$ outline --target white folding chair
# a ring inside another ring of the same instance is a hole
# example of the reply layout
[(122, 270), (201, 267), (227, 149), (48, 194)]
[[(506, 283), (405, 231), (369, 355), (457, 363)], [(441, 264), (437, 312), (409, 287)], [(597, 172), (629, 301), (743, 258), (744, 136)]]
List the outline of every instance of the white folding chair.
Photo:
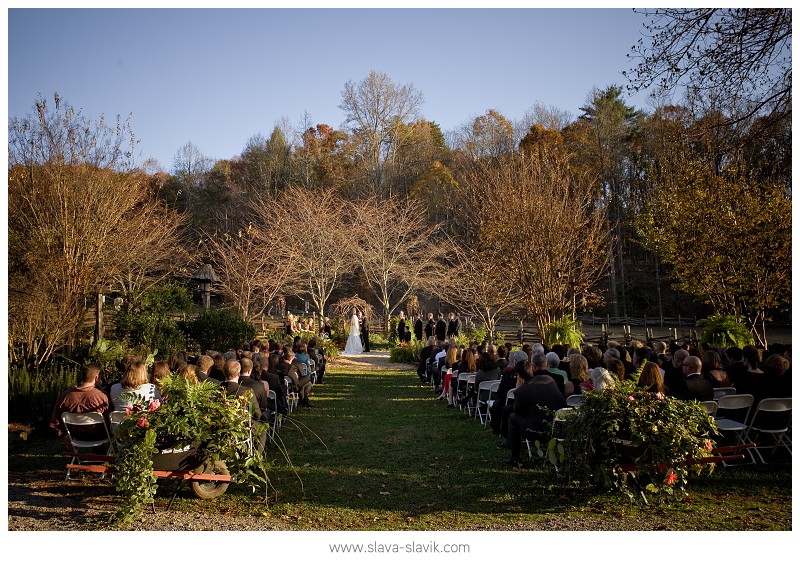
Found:
[(284, 375), (284, 379), (287, 391), (287, 403), (289, 415), (295, 409), (299, 401), (299, 396), (290, 377)]
[[(721, 397), (717, 404), (717, 409), (715, 419), (718, 429), (724, 433), (731, 433), (736, 439), (735, 445), (744, 445), (748, 443), (747, 440), (748, 421), (750, 413), (754, 400), (754, 396), (750, 394), (734, 394)], [(755, 463), (755, 458), (749, 448), (747, 451), (753, 463)]]
[[(790, 437), (792, 402), (791, 398), (766, 398), (759, 402), (744, 440), (749, 443), (759, 440), (763, 437), (770, 436), (774, 442), (770, 455), (770, 459), (781, 445), (785, 447), (791, 456), (791, 442)], [(759, 450), (770, 446), (755, 446), (755, 451), (762, 463), (767, 463)]]
[(274, 390), (270, 389), (268, 393), (268, 397), (270, 406), (273, 407), (271, 416), (270, 417), (270, 439), (274, 440), (276, 434), (282, 420), (278, 412), (277, 407), (277, 396)]
[(582, 394), (573, 394), (566, 398), (566, 402), (567, 406), (572, 407), (579, 407), (583, 405), (586, 400), (585, 395), (581, 393)]
[(475, 417), (479, 419), (480, 423), (485, 426), (489, 419), (489, 402), (492, 395), (492, 388), (496, 394), (496, 392), (499, 385), (499, 380), (491, 380), (487, 381), (481, 382), (478, 388), (476, 400)]
[(514, 400), (514, 393), (516, 389), (517, 388), (511, 388), (513, 389), (509, 389), (506, 395), (505, 401), (504, 405), (508, 405), (513, 404)]
[[(101, 413), (92, 412), (86, 413), (74, 413), (64, 412), (62, 416), (62, 421), (66, 430), (70, 450), (73, 455), (70, 465), (82, 463), (78, 455), (80, 449), (91, 449), (107, 445), (107, 455), (114, 453), (114, 447), (110, 433), (104, 417)], [(71, 479), (71, 469), (67, 468), (65, 480)]]
[(470, 375), (475, 375), (475, 373), (463, 372), (464, 373), (459, 373), (456, 382), (456, 392), (455, 396), (456, 404), (458, 404), (460, 411), (462, 408), (461, 401), (466, 397), (467, 393), (467, 381)]
[(309, 376), (311, 380), (312, 384), (316, 384), (317, 378), (317, 374), (316, 363), (313, 359), (309, 359)]
[[(475, 372), (467, 377), (467, 383), (466, 387), (467, 391), (467, 396), (470, 396), (468, 391), (471, 385), (474, 389), (474, 385), (476, 376)], [(468, 400), (466, 404), (467, 415), (472, 418), (473, 412), (475, 405)]]
[(699, 405), (704, 408), (711, 417), (715, 417), (718, 407), (718, 403), (713, 400), (709, 401), (703, 401), (699, 402)]
[(713, 389), (714, 395), (714, 401), (719, 401), (720, 398), (727, 395), (732, 395), (737, 393), (737, 390), (733, 387), (721, 387)]
[(125, 419), (127, 415), (124, 411), (112, 411), (108, 413), (110, 434), (114, 448), (114, 449), (118, 451), (119, 441), (118, 443), (117, 435), (119, 427)]

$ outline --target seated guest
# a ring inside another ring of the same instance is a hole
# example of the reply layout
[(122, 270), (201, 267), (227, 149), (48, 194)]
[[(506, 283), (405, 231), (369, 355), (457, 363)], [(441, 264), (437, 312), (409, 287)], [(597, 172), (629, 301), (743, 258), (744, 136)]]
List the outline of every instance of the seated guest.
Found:
[(443, 378), (443, 390), (438, 399), (442, 400), (451, 396), (451, 383), (453, 371), (457, 371), (460, 360), (460, 349), (456, 346), (450, 346), (445, 357), (445, 366), (446, 372)]
[(181, 366), (188, 363), (187, 357), (185, 352), (181, 351), (176, 351), (170, 356), (169, 365), (170, 371), (173, 373), (177, 373)]
[(507, 436), (507, 418), (511, 411), (512, 405), (506, 406), (506, 399), (508, 392), (516, 387), (517, 383), (517, 371), (523, 367), (524, 363), (529, 361), (527, 352), (520, 350), (510, 352), (509, 357), (509, 366), (502, 372), (500, 382), (495, 400), (490, 409), (490, 425), (493, 433), (497, 435)]
[(599, 367), (603, 365), (603, 353), (596, 347), (587, 343), (581, 347), (581, 354), (586, 358), (588, 365), (587, 369), (591, 369), (595, 367)]
[(430, 383), (430, 381), (427, 372), (427, 361), (433, 357), (435, 339), (432, 336), (428, 338), (426, 346), (421, 349), (420, 356), (420, 362), (417, 370), (417, 374), (423, 383)]
[(509, 349), (505, 346), (499, 346), (497, 349), (497, 360), (496, 362), (497, 366), (501, 371), (508, 367), (509, 363), (507, 357)]
[[(128, 367), (121, 378), (119, 382), (111, 386), (110, 395), (114, 411), (125, 411), (127, 407), (131, 407), (135, 403), (146, 406), (156, 399), (160, 400), (161, 396), (157, 386), (149, 382), (146, 366), (144, 362), (136, 362)], [(132, 392), (141, 398), (137, 400), (130, 397), (123, 396)]]
[(442, 341), (438, 343), (439, 349), (433, 356), (434, 360), (431, 366), (431, 371), (430, 373), (435, 391), (438, 396), (442, 391), (442, 369), (444, 366), (447, 352), (450, 346), (449, 342)]
[(297, 345), (295, 349), (295, 356), (298, 361), (302, 363), (305, 367), (305, 372), (310, 378), (311, 372), (310, 357), (308, 353), (308, 349), (305, 341), (301, 340)]
[[(82, 367), (80, 381), (77, 386), (66, 390), (57, 397), (50, 421), (50, 428), (59, 436), (64, 435), (62, 416), (64, 412), (77, 413), (97, 412), (104, 414), (109, 410), (109, 397), (98, 386), (101, 369), (98, 364), (88, 364)], [(96, 438), (106, 438), (105, 429), (88, 427), (82, 431), (76, 427), (76, 431), (81, 433), (80, 437), (89, 440)]]
[(151, 379), (153, 384), (158, 388), (160, 393), (161, 386), (161, 382), (165, 379), (170, 377), (171, 373), (169, 363), (164, 361), (160, 361), (153, 364), (152, 376)]
[(686, 375), (685, 379), (681, 387), (675, 395), (679, 398), (686, 400), (709, 401), (713, 400), (714, 396), (713, 388), (710, 382), (702, 376), (702, 362), (700, 358), (696, 356), (688, 356), (683, 363), (683, 368)]
[(637, 382), (637, 386), (641, 387), (651, 393), (653, 393), (660, 398), (664, 398), (666, 394), (663, 377), (659, 368), (654, 362), (646, 361), (642, 369), (641, 373)]
[(702, 361), (703, 368), (702, 370), (703, 376), (711, 382), (713, 387), (729, 387), (731, 382), (727, 373), (723, 368), (721, 356), (716, 350), (709, 349), (703, 352)]
[(270, 409), (282, 415), (288, 415), (288, 409), (287, 390), (284, 378), (278, 375), (278, 365), (280, 360), (278, 356), (273, 354), (269, 356), (260, 355), (258, 362), (261, 368), (259, 375), (259, 379), (267, 385), (268, 389), (275, 392), (275, 405), (270, 405)]
[(735, 347), (730, 347), (725, 350), (725, 368), (732, 386), (737, 387), (737, 393), (743, 393), (738, 390), (738, 380), (743, 373), (747, 371), (743, 361), (743, 352), (741, 348), (733, 346)]
[(683, 370), (683, 364), (685, 359), (689, 357), (689, 352), (679, 347), (671, 354), (671, 362), (662, 366), (664, 369), (664, 384), (668, 395), (673, 396), (677, 396), (682, 388), (685, 378), (685, 374)]
[(214, 379), (220, 382), (225, 381), (224, 369), (224, 365), (226, 360), (223, 354), (217, 352), (208, 355), (213, 358), (213, 365), (210, 369), (208, 373), (209, 378)]
[(299, 400), (298, 404), (305, 407), (310, 407), (309, 396), (311, 389), (311, 382), (309, 377), (302, 371), (301, 363), (297, 360), (291, 347), (286, 344), (282, 350), (282, 355), (278, 368), (280, 377), (289, 377), (293, 385), (299, 396)]
[(238, 381), (241, 386), (251, 389), (255, 398), (258, 403), (261, 414), (261, 419), (269, 422), (271, 413), (269, 407), (268, 392), (269, 390), (266, 382), (256, 380), (251, 377), (253, 369), (253, 361), (244, 356), (240, 361), (240, 372)]
[[(453, 369), (458, 371), (459, 375), (463, 373), (477, 373), (477, 368), (476, 359), (474, 351), (470, 348), (466, 348), (462, 351), (460, 360), (457, 367)], [(454, 407), (457, 391), (457, 378), (455, 382), (451, 379), (448, 396), (448, 407)]]
[(606, 368), (610, 374), (614, 377), (619, 381), (623, 381), (625, 378), (625, 369), (624, 365), (620, 359), (616, 358), (610, 358), (606, 365)]
[[(263, 420), (262, 414), (259, 405), (250, 388), (243, 386), (239, 380), (241, 369), (241, 364), (235, 359), (227, 360), (224, 368), (227, 380), (220, 385), (221, 388), (226, 395), (235, 397), (246, 396), (248, 403), (248, 410), (253, 422), (259, 422)], [(267, 440), (268, 431), (266, 425), (256, 440), (258, 452), (263, 452)]]
[(559, 391), (554, 379), (544, 368), (547, 360), (541, 355), (534, 355), (535, 360), (541, 359), (540, 368), (535, 371), (533, 365), (529, 362), (524, 363), (518, 374), (519, 383), (514, 393), (513, 412), (509, 415), (508, 424), (508, 439), (511, 452), (511, 457), (504, 462), (509, 465), (519, 466), (521, 462), (520, 457), (521, 444), (524, 437), (532, 438), (541, 437), (544, 441), (550, 432), (550, 422), (555, 411), (566, 406), (564, 395)]
[(608, 371), (608, 370), (602, 367), (598, 367), (591, 370), (589, 374), (592, 385), (592, 391), (599, 392), (607, 388), (613, 388), (615, 385), (615, 381)]
[(561, 359), (556, 352), (551, 351), (545, 355), (548, 370), (551, 374), (559, 376), (563, 378), (563, 384), (566, 384), (569, 379), (567, 373), (557, 367), (561, 364)]
[(220, 381), (210, 377), (209, 373), (214, 364), (214, 359), (207, 355), (202, 355), (197, 359), (196, 370), (196, 375), (199, 381), (209, 381), (216, 384), (220, 384)]
[(764, 361), (763, 366), (764, 376), (767, 382), (766, 389), (767, 390), (766, 397), (791, 397), (791, 380), (790, 361), (783, 355), (773, 354)]
[(178, 376), (182, 377), (191, 383), (198, 383), (199, 379), (196, 373), (196, 365), (188, 364), (183, 364), (178, 370)]
[(737, 390), (737, 394), (752, 394), (754, 397), (754, 408), (762, 399), (766, 398), (771, 394), (773, 383), (772, 379), (766, 376), (765, 372), (761, 368), (761, 350), (752, 345), (748, 345), (742, 348), (742, 359), (745, 369), (738, 374), (734, 384)]
[(580, 385), (585, 384), (589, 381), (589, 365), (587, 359), (583, 354), (578, 353), (569, 355), (570, 379), (565, 385), (564, 397), (576, 394), (581, 394), (583, 391)]
[(497, 366), (494, 357), (488, 352), (484, 352), (479, 358), (477, 362), (478, 371), (476, 373), (474, 384), (471, 389), (468, 389), (467, 396), (462, 400), (462, 404), (474, 403), (477, 397), (477, 391), (481, 383), (485, 381), (490, 381), (499, 380), (501, 375), (501, 370)]
[(326, 365), (326, 359), (324, 349), (320, 346), (318, 346), (317, 340), (312, 338), (308, 344), (308, 350), (309, 356), (316, 362), (316, 384), (321, 384), (325, 375)]

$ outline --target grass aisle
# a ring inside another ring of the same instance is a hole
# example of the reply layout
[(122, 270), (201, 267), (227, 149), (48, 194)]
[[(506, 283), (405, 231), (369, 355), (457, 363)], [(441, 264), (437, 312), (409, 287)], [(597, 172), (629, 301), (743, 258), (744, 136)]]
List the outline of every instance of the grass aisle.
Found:
[[(281, 433), (297, 475), (284, 464), (273, 475), (279, 502), (272, 513), (320, 529), (473, 529), (516, 522), (527, 507), (525, 482), (531, 478), (531, 472), (515, 472), (498, 463), (508, 452), (495, 449), (497, 438), (457, 409), (446, 409), (443, 403), (435, 400), (429, 387), (423, 387), (411, 370), (397, 370), (353, 373), (335, 372), (314, 390), (312, 410), (301, 410), (295, 421), (296, 427), (286, 426)], [(293, 501), (289, 506), (279, 503), (288, 497)]]
[(370, 372), (338, 367), (314, 391), (311, 410), (302, 409), (294, 418), (295, 426), (287, 426), (280, 432), (293, 466), (280, 459), (271, 477), (279, 495), (264, 516), (278, 519), (291, 528), (318, 530), (655, 530), (674, 529), (705, 530), (791, 529), (791, 467), (765, 468), (720, 468), (715, 476), (690, 482), (691, 499), (661, 507), (631, 502), (621, 495), (594, 495), (573, 490), (566, 481), (556, 480), (552, 471), (537, 462), (520, 471), (500, 464), (509, 451), (496, 449), (497, 437), (457, 409), (446, 409), (407, 367)]

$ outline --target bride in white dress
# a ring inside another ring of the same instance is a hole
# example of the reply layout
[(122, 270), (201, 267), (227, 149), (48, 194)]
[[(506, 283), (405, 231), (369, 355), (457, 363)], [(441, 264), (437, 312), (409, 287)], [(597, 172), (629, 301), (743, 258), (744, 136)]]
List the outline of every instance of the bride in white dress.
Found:
[(361, 354), (363, 351), (360, 335), (360, 325), (355, 308), (350, 321), (350, 333), (343, 354), (348, 355), (354, 355)]

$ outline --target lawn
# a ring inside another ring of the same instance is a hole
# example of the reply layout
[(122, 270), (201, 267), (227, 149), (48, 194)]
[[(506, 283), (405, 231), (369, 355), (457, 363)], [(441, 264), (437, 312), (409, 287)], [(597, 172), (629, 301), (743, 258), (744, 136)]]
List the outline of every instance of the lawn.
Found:
[[(518, 470), (500, 463), (509, 451), (496, 449), (497, 437), (457, 409), (446, 409), (407, 367), (370, 371), (334, 366), (312, 395), (313, 408), (296, 411), (278, 435), (285, 453), (273, 447), (275, 465), (271, 473), (270, 503), (266, 504), (248, 487), (233, 484), (225, 495), (213, 501), (197, 501), (186, 492), (177, 497), (172, 510), (191, 512), (216, 512), (242, 517), (246, 529), (259, 529), (259, 522), (279, 523), (282, 529), (321, 530), (723, 530), (791, 530), (791, 464), (787, 462), (756, 466), (718, 467), (713, 475), (690, 480), (687, 497), (666, 503), (634, 501), (621, 494), (586, 491), (556, 477), (554, 471), (538, 461)], [(9, 470), (24, 468), (25, 457), (11, 456)], [(63, 467), (63, 458), (45, 456), (54, 468)], [(163, 510), (168, 499), (161, 497), (157, 502)]]

